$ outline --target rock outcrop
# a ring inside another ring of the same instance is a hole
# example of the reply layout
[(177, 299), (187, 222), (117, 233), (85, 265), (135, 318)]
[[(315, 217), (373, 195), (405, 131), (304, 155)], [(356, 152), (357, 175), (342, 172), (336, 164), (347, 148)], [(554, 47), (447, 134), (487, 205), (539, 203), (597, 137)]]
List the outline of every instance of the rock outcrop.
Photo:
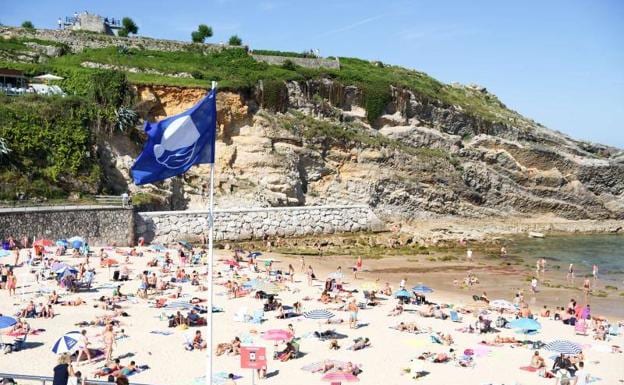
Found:
[[(468, 217), (525, 216), (549, 213), (563, 218), (586, 219), (624, 218), (624, 158), (618, 149), (574, 140), (520, 116), (507, 123), (494, 123), (469, 115), (460, 109), (423, 99), (408, 91), (395, 89), (383, 115), (371, 125), (366, 122), (360, 90), (352, 86), (346, 87), (328, 80), (288, 83), (284, 85), (286, 98), (279, 105), (270, 107), (263, 104), (261, 89), (246, 93), (220, 92), (218, 96), (218, 131), (216, 181), (218, 207), (307, 205), (320, 204), (369, 204), (382, 218), (402, 221), (451, 215)], [(145, 119), (157, 119), (185, 110), (205, 94), (206, 90), (158, 86), (137, 86), (138, 110)], [(163, 197), (166, 207), (181, 209), (206, 207), (209, 166), (200, 166), (192, 169), (180, 179), (142, 189)], [(130, 160), (135, 154), (118, 150), (121, 144), (111, 145), (112, 158)], [(115, 172), (128, 177), (129, 162), (116, 160)], [(471, 92), (488, 92), (478, 86)]]

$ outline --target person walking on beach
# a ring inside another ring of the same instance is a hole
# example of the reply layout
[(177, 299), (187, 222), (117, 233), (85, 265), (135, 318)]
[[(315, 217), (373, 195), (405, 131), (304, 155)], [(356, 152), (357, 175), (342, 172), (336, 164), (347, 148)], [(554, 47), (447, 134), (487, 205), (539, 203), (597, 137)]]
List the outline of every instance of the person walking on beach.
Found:
[(589, 277), (584, 280), (583, 286), (583, 290), (585, 298), (586, 303), (587, 302), (589, 294), (591, 291), (591, 285)]
[(535, 294), (536, 294), (538, 290), (538, 288), (537, 290), (538, 281), (536, 277), (532, 277), (534, 278), (531, 281), (531, 289), (534, 295)]
[(545, 258), (542, 257), (540, 260), (541, 271), (544, 275), (545, 271), (546, 262)]
[(540, 277), (539, 276), (539, 274), (541, 270), (541, 264), (539, 259), (537, 260), (536, 261), (536, 276)]
[(315, 277), (313, 269), (311, 265), (308, 266), (307, 274), (308, 286), (312, 286), (313, 282), (313, 281)]
[(569, 282), (573, 282), (574, 280), (574, 267), (573, 263), (570, 263), (568, 270), (567, 277), (567, 279)]
[(362, 270), (363, 261), (361, 256), (358, 256), (354, 270), (354, 278), (357, 279), (357, 273)]
[(592, 269), (592, 273), (594, 281), (598, 280), (598, 266), (595, 264), (594, 264)]
[(472, 261), (473, 250), (469, 249), (467, 251), (467, 259), (468, 261)]
[(406, 285), (406, 278), (404, 278), (400, 281), (400, 285), (399, 285), (401, 290), (404, 290)]
[(294, 276), (295, 270), (291, 263), (288, 267), (288, 268), (290, 280), (292, 282), (294, 282)]
[(86, 335), (86, 330), (82, 329), (81, 334), (79, 341), (78, 353), (78, 357), (77, 361), (79, 360), (83, 352), (86, 355), (87, 359), (87, 364), (91, 364), (91, 356), (89, 348), (89, 344), (90, 344)]

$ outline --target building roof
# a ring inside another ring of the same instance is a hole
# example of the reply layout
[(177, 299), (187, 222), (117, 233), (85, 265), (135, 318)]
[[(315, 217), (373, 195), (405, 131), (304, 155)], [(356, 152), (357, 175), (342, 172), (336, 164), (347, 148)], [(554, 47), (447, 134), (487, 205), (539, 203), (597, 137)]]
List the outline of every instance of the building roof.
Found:
[(0, 76), (22, 77), (24, 77), (23, 72), (18, 70), (5, 68), (0, 68)]

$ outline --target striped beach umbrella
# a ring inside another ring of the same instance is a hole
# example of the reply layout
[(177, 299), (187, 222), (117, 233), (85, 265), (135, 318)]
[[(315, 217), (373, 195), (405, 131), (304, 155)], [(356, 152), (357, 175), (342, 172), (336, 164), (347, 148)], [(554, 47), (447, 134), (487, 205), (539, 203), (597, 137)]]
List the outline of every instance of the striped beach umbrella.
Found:
[(547, 350), (565, 354), (577, 354), (581, 352), (583, 348), (579, 344), (566, 340), (555, 340), (545, 345), (544, 348)]
[(303, 314), (305, 318), (317, 320), (321, 320), (333, 318), (336, 315), (331, 312), (323, 309), (318, 309), (307, 312), (304, 312)]
[(54, 344), (52, 350), (53, 353), (58, 354), (68, 353), (71, 354), (75, 352), (78, 348), (78, 343), (81, 336), (80, 332), (76, 331), (72, 331), (67, 333), (57, 340)]

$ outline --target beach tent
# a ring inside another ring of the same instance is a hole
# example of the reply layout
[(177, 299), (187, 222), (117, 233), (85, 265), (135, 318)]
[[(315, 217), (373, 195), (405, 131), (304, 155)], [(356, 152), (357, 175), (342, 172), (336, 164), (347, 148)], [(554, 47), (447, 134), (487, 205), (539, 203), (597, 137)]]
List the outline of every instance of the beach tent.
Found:
[(75, 352), (78, 348), (78, 343), (81, 336), (80, 332), (76, 331), (72, 331), (67, 333), (57, 340), (54, 344), (52, 350), (53, 353), (58, 354), (68, 353), (71, 354)]

